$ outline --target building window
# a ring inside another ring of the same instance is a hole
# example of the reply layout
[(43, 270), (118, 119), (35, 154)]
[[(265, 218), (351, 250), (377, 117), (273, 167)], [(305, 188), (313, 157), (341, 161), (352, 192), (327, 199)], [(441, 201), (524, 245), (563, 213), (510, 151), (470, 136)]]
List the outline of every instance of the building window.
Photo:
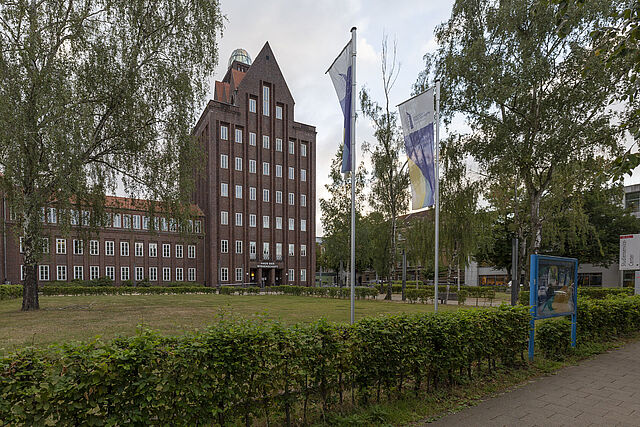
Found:
[(221, 154), (220, 157), (220, 167), (223, 169), (227, 169), (228, 167), (228, 155), (224, 154)]
[(238, 199), (242, 199), (242, 186), (240, 185), (236, 185), (235, 188), (235, 197)]
[(223, 266), (220, 270), (220, 275), (221, 281), (226, 282), (228, 281), (228, 268), (224, 267)]
[(226, 183), (221, 183), (221, 196), (224, 197), (228, 197), (228, 184)]
[(236, 143), (240, 143), (244, 142), (242, 140), (243, 135), (242, 134), (242, 129), (235, 129), (235, 141)]
[(158, 280), (158, 278), (157, 267), (149, 267), (149, 280), (154, 282)]
[(228, 127), (225, 125), (221, 125), (220, 128), (220, 139), (225, 140), (229, 139), (228, 138)]
[(479, 275), (479, 281), (480, 285), (485, 286), (499, 285), (500, 286), (508, 284), (508, 275)]
[(19, 240), (19, 253), (24, 253), (24, 237), (20, 237)]
[(250, 132), (249, 135), (250, 136), (249, 143), (252, 146), (256, 146), (256, 133), (252, 132)]
[(251, 98), (249, 100), (249, 112), (255, 113), (256, 111), (256, 105), (257, 103), (255, 99)]
[(145, 216), (143, 218), (142, 224), (142, 228), (145, 230), (149, 230), (149, 217)]
[(160, 223), (161, 227), (161, 231), (168, 231), (168, 223), (166, 218), (161, 218)]
[(282, 243), (276, 243), (276, 260), (282, 260)]
[(307, 180), (307, 176), (306, 172), (308, 172), (304, 169), (301, 169), (301, 181), (306, 182)]
[(282, 165), (276, 165), (275, 168), (275, 176), (281, 178), (282, 176)]
[(188, 268), (188, 281), (194, 282), (196, 279), (196, 269), (194, 268)]
[(39, 265), (39, 280), (42, 281), (48, 281), (50, 280), (50, 276), (49, 265)]
[(256, 200), (256, 192), (257, 192), (255, 187), (250, 187), (250, 200)]
[(276, 224), (275, 227), (277, 229), (282, 229), (282, 217), (278, 216), (274, 219), (276, 220), (275, 223)]
[(282, 119), (282, 106), (276, 106), (276, 119)]
[(249, 217), (249, 226), (252, 227), (256, 227), (256, 215), (254, 214), (250, 214)]
[(144, 280), (144, 268), (142, 267), (135, 267), (135, 280), (138, 282)]
[(238, 226), (242, 226), (243, 220), (243, 214), (241, 213), (236, 213), (235, 216), (235, 225)]
[(243, 269), (241, 268), (236, 268), (235, 271), (235, 281), (238, 283), (242, 283), (243, 281)]
[(157, 257), (157, 243), (149, 243), (148, 245), (149, 253), (149, 257)]
[(304, 245), (301, 245), (300, 250), (300, 256), (304, 256), (308, 255), (306, 253), (306, 245), (302, 244)]
[(295, 152), (295, 145), (294, 141), (289, 141), (289, 154), (294, 154)]
[(305, 282), (306, 282), (307, 279), (306, 274), (306, 269), (301, 269), (300, 272), (300, 281)]
[(249, 160), (249, 173), (256, 173), (256, 161), (254, 160)]
[(282, 203), (282, 191), (276, 191), (276, 197), (275, 199), (276, 203)]
[(238, 171), (242, 171), (242, 158), (240, 157), (235, 157), (235, 170)]
[(263, 115), (268, 116), (270, 115), (269, 110), (269, 87), (267, 86), (263, 86)]
[(114, 249), (115, 245), (114, 241), (105, 241), (105, 255), (108, 256), (114, 256), (115, 251)]
[(295, 230), (295, 223), (293, 218), (289, 218), (288, 221), (288, 227), (291, 231)]
[(302, 194), (300, 196), (300, 203), (302, 207), (306, 207), (306, 195)]
[(302, 232), (306, 232), (306, 221), (307, 220), (303, 219), (301, 220), (300, 229)]
[(141, 227), (141, 219), (140, 215), (133, 215), (133, 228), (136, 229), (140, 229)]
[(306, 157), (307, 155), (307, 145), (305, 144), (301, 144), (300, 147), (301, 155), (302, 157)]
[(95, 280), (99, 278), (99, 266), (90, 266), (90, 280)]
[(221, 240), (221, 253), (228, 253), (228, 240)]
[(116, 228), (121, 228), (121, 214), (113, 214), (113, 227)]
[(58, 265), (57, 268), (57, 276), (56, 280), (59, 281), (66, 281), (67, 279), (67, 266), (63, 265)]
[(105, 269), (105, 276), (112, 280), (113, 281), (115, 281), (115, 267), (113, 266), (106, 266)]
[(288, 177), (290, 180), (294, 180), (295, 178), (295, 169), (293, 167), (289, 167), (288, 170)]
[(267, 135), (263, 135), (263, 148), (265, 149), (269, 149), (270, 147), (270, 137)]
[(270, 174), (269, 163), (267, 162), (263, 162), (263, 175), (268, 175)]
[(47, 237), (43, 238), (42, 239), (42, 250), (43, 254), (47, 254), (51, 252), (50, 251), (49, 238), (45, 238)]
[(163, 244), (162, 248), (163, 248), (162, 254), (163, 258), (170, 258), (171, 256), (171, 250), (170, 252), (171, 245), (169, 244)]
[(578, 286), (602, 287), (602, 273), (578, 273)]
[(294, 256), (295, 254), (295, 244), (289, 244), (288, 247), (288, 255), (290, 256)]
[(168, 282), (171, 281), (171, 268), (167, 267), (163, 267), (163, 271), (162, 269), (163, 275), (162, 279), (164, 282)]
[(194, 245), (188, 245), (188, 258), (193, 259), (197, 258), (196, 257), (196, 246)]
[(179, 282), (185, 281), (184, 280), (183, 268), (176, 268), (176, 271), (175, 280)]
[(235, 247), (236, 253), (237, 254), (242, 254), (243, 252), (243, 242), (240, 240), (236, 240), (235, 244), (236, 248)]
[(295, 276), (294, 269), (289, 269), (288, 272), (288, 281), (291, 282), (295, 280)]
[(131, 227), (131, 215), (127, 214), (123, 215), (123, 228), (128, 229), (132, 228)]
[(228, 225), (228, 212), (226, 211), (221, 211), (220, 214), (221, 214), (221, 218), (220, 221), (221, 225)]
[(135, 256), (138, 257), (143, 257), (144, 255), (144, 243), (142, 242), (135, 242)]
[(269, 259), (270, 251), (270, 246), (268, 242), (263, 242), (263, 259), (267, 260)]
[(263, 228), (268, 229), (269, 227), (269, 216), (263, 216)]
[(269, 202), (269, 190), (267, 189), (263, 189), (263, 202)]
[(66, 254), (66, 239), (62, 239), (58, 238), (56, 240), (56, 253), (59, 254)]
[(294, 205), (295, 203), (295, 197), (294, 193), (288, 193), (288, 204), (290, 205)]
[[(70, 224), (76, 226), (74, 225), (79, 225), (79, 212), (76, 210), (71, 210), (70, 213)], [(120, 218), (118, 214), (118, 223), (117, 227), (120, 227)]]
[(125, 241), (121, 241), (120, 244), (121, 247), (120, 256), (129, 256), (129, 242)]
[(57, 212), (56, 208), (48, 208), (47, 213), (47, 222), (54, 224), (57, 223)]
[(130, 274), (129, 267), (121, 267), (121, 271), (120, 278), (121, 281), (126, 281), (130, 280)]
[(257, 253), (257, 249), (256, 242), (251, 241), (250, 244), (249, 248), (250, 250), (250, 257), (251, 259), (255, 259)]
[(196, 220), (194, 224), (195, 224), (194, 229), (195, 229), (195, 233), (201, 233), (202, 228), (202, 224), (201, 220)]
[(184, 253), (183, 245), (181, 244), (176, 244), (175, 249), (176, 258), (183, 258), (183, 251)]
[(278, 152), (282, 152), (283, 148), (283, 140), (280, 138), (276, 138), (276, 151)]

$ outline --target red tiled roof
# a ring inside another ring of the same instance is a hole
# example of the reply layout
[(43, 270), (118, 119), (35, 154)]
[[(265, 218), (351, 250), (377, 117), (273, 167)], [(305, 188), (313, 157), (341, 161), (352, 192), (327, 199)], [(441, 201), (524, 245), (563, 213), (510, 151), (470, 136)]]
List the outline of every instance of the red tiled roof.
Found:
[[(105, 205), (106, 207), (122, 209), (141, 210), (148, 210), (152, 201), (144, 199), (138, 199), (125, 197), (111, 196), (105, 196)], [(191, 208), (194, 215), (200, 216), (204, 216), (202, 210), (196, 205), (192, 203)], [(161, 211), (162, 209), (159, 203), (157, 210)]]
[(227, 103), (230, 103), (231, 95), (231, 89), (229, 83), (216, 81), (215, 83), (215, 87), (214, 100)]
[(410, 212), (410, 213), (398, 216), (398, 222), (407, 222), (418, 219), (431, 218), (433, 218), (434, 214), (434, 213), (433, 209), (426, 209), (421, 211), (415, 212)]
[(233, 89), (237, 88), (240, 84), (246, 74), (246, 73), (236, 69), (232, 69), (232, 77)]

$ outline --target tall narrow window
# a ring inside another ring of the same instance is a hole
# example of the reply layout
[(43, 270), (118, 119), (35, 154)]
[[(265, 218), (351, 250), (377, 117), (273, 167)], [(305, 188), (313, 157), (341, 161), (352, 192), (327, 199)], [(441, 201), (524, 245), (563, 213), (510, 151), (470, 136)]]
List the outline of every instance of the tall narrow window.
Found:
[(253, 146), (257, 145), (256, 144), (256, 133), (252, 132), (250, 132), (249, 135), (249, 144)]
[(242, 129), (236, 129), (235, 132), (235, 142), (238, 143), (242, 143)]
[(283, 110), (282, 106), (276, 106), (276, 119), (282, 119), (282, 116)]
[(263, 135), (263, 148), (265, 149), (269, 149), (270, 147), (270, 139), (268, 135)]
[(220, 128), (220, 139), (225, 140), (229, 139), (228, 138), (228, 127), (225, 125), (221, 125)]
[(254, 99), (250, 99), (249, 102), (249, 111), (253, 113), (257, 112), (256, 111), (256, 100)]
[(221, 154), (220, 159), (220, 167), (223, 169), (227, 169), (228, 167), (228, 155), (224, 154)]
[(263, 86), (263, 115), (267, 116), (271, 115), (269, 113), (269, 103), (270, 105), (269, 96), (269, 87), (267, 86)]

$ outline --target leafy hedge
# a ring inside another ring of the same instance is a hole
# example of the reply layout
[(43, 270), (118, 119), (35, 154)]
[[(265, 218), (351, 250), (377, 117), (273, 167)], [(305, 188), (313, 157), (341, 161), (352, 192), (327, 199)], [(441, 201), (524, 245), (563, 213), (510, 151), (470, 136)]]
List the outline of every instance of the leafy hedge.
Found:
[(22, 285), (0, 285), (0, 300), (2, 300), (22, 297)]
[[(297, 286), (283, 285), (281, 286), (273, 286), (263, 289), (268, 293), (301, 296), (315, 296), (335, 298), (350, 298), (350, 287), (315, 287)], [(376, 298), (379, 292), (374, 288), (355, 286), (355, 296), (357, 299)]]
[(26, 348), (0, 359), (0, 419), (11, 425), (105, 425), (146, 424), (157, 425), (250, 424), (258, 418), (267, 424), (290, 424), (293, 416), (301, 416), (305, 425), (308, 405), (315, 403), (325, 411), (346, 400), (366, 402), (383, 394), (392, 395), (411, 386), (417, 394), (444, 381), (450, 382), (494, 368), (498, 362), (510, 367), (526, 348), (529, 316), (526, 307), (504, 308), (442, 313), (366, 318), (352, 326), (329, 324), (323, 320), (311, 325), (287, 327), (275, 322), (223, 321), (201, 333), (169, 338), (147, 333), (106, 342), (75, 343), (47, 349)]
[[(621, 337), (640, 330), (640, 296), (627, 296), (622, 294), (603, 299), (580, 298), (578, 302), (577, 323), (577, 338), (578, 344), (588, 342), (609, 341), (614, 338)], [(570, 338), (571, 324), (567, 317), (560, 319), (552, 319), (542, 322), (536, 328), (536, 341), (545, 355), (549, 357), (561, 357), (570, 350)]]
[(115, 286), (86, 287), (78, 286), (45, 286), (40, 289), (41, 294), (46, 296), (65, 295), (121, 295), (140, 294), (144, 295), (161, 294), (183, 294), (200, 293), (213, 294), (217, 293), (217, 289), (208, 287), (196, 286), (168, 287), (149, 287)]
[[(634, 288), (605, 288), (583, 287), (578, 287), (578, 296), (593, 299), (604, 299), (613, 296), (623, 295), (626, 296), (631, 296), (634, 292)], [(519, 296), (518, 303), (522, 305), (529, 305), (529, 291), (520, 291)]]

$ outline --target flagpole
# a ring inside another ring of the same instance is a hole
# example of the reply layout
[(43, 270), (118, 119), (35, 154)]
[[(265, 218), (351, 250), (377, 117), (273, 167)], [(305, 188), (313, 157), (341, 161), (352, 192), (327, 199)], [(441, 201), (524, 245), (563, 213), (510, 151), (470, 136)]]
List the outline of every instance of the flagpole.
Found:
[(351, 156), (351, 252), (350, 309), (350, 323), (354, 325), (355, 319), (355, 195), (356, 155), (356, 144), (355, 133), (356, 133), (355, 124), (356, 120), (355, 109), (356, 89), (356, 27), (352, 27), (351, 32), (352, 38), (351, 42), (352, 56), (351, 60), (352, 68), (351, 110), (350, 142)]
[(435, 119), (436, 123), (435, 154), (435, 220), (435, 265), (434, 282), (435, 288), (434, 311), (438, 312), (438, 296), (439, 260), (439, 179), (439, 119), (440, 86), (440, 80), (436, 79), (436, 110)]

